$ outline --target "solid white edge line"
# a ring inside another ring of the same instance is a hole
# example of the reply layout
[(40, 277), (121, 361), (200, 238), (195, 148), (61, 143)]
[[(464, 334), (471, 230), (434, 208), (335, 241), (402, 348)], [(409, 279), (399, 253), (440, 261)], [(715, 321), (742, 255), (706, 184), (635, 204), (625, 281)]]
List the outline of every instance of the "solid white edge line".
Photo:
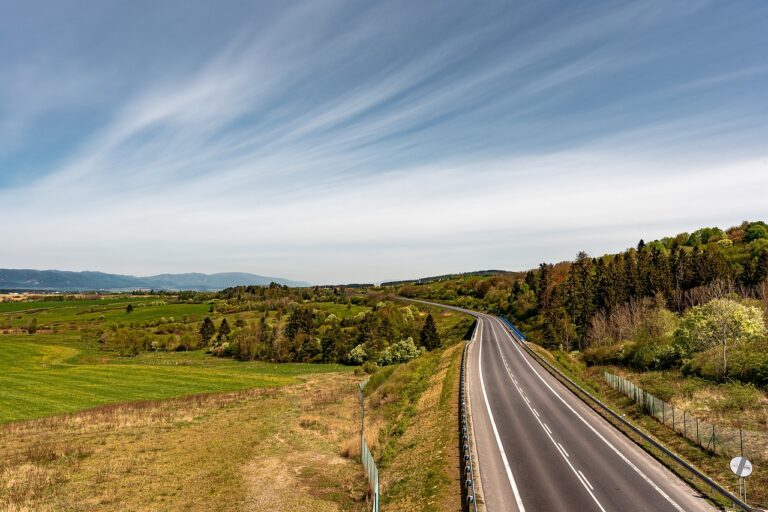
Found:
[(673, 506), (678, 512), (685, 512), (685, 510), (678, 504), (646, 475), (610, 442), (601, 434), (553, 389), (531, 364), (517, 345), (517, 343), (497, 318), (495, 320), (507, 337), (511, 340), (512, 344), (523, 360), (549, 390), (578, 418), (600, 439), (609, 447), (643, 479)]
[[(535, 419), (546, 434), (549, 439), (561, 456), (576, 478), (586, 491), (600, 510), (602, 512), (607, 512), (591, 488), (584, 482), (576, 469), (569, 459), (569, 455), (561, 443), (557, 442), (545, 426), (544, 422), (535, 414)], [(503, 358), (503, 355), (499, 341), (494, 332), (494, 339), (499, 353)], [(535, 411), (530, 402), (526, 400), (528, 409), (532, 412)], [(518, 388), (519, 395), (525, 398), (525, 397)]]
[[(512, 489), (519, 512), (525, 512), (525, 508), (523, 504), (504, 449), (502, 444), (500, 438), (489, 403), (484, 383), (481, 361), (482, 361), (482, 335), (479, 335), (480, 340), (478, 350), (478, 369), (481, 388), (488, 415), (499, 451), (507, 474), (508, 480)], [(483, 325), (481, 321), (478, 326), (482, 329)]]
[(584, 481), (590, 488), (590, 489), (594, 489), (594, 488), (590, 482), (588, 480), (581, 470), (578, 471), (578, 472), (581, 477)]

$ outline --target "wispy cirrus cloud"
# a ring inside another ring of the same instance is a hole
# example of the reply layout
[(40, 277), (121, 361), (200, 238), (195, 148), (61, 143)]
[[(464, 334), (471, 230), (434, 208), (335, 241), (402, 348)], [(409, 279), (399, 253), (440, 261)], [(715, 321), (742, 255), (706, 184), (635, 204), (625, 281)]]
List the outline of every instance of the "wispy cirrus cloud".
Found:
[[(541, 260), (566, 257), (580, 248), (619, 249), (630, 239), (699, 224), (731, 222), (763, 214), (756, 191), (766, 184), (766, 98), (758, 92), (768, 81), (768, 72), (753, 46), (762, 36), (759, 20), (768, 9), (747, 3), (722, 17), (723, 6), (707, 2), (674, 6), (659, 2), (621, 5), (532, 3), (513, 9), (503, 2), (470, 9), (465, 4), (362, 4), (350, 2), (296, 2), (259, 7), (232, 2), (227, 13), (206, 23), (196, 6), (166, 42), (154, 31), (148, 39), (112, 40), (118, 54), (144, 53), (147, 63), (125, 57), (137, 70), (135, 76), (115, 75), (112, 61), (69, 76), (57, 90), (52, 74), (24, 80), (24, 66), (5, 64), (0, 70), (30, 84), (30, 96), (48, 100), (10, 108), (20, 91), (0, 87), (0, 124), (16, 141), (0, 150), (0, 215), (23, 220), (0, 226), (2, 239), (18, 241), (0, 252), (6, 266), (88, 268), (139, 273), (184, 270), (247, 270), (320, 281), (363, 280), (485, 267), (524, 268)], [(727, 41), (708, 39), (740, 23), (741, 32)], [(196, 41), (194, 27), (223, 32), (204, 42)], [(725, 43), (739, 59), (711, 61)], [(37, 126), (42, 118), (54, 120), (50, 131)], [(90, 25), (78, 36), (88, 40)], [(100, 63), (96, 54), (84, 61)]]

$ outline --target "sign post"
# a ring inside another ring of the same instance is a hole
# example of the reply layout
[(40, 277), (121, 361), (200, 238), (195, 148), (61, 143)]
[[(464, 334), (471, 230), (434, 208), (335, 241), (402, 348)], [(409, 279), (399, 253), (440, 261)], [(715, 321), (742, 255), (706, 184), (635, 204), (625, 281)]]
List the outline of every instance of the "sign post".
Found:
[(747, 492), (746, 477), (752, 474), (753, 468), (752, 463), (744, 457), (735, 457), (730, 462), (730, 468), (733, 473), (739, 477), (739, 496), (745, 503), (747, 499)]

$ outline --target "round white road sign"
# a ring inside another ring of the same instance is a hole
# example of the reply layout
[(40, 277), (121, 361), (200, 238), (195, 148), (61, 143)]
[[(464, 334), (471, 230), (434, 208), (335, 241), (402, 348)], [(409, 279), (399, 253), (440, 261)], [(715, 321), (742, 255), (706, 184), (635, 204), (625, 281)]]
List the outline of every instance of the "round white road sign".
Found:
[(740, 477), (746, 477), (751, 475), (753, 468), (752, 463), (744, 457), (734, 457), (730, 462), (730, 468), (734, 474)]

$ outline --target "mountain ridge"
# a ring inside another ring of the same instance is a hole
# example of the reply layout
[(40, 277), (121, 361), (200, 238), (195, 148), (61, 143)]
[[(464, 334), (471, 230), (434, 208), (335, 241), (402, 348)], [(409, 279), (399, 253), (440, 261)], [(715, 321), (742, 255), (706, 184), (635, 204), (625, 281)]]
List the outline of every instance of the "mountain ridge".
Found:
[(214, 291), (238, 285), (250, 285), (265, 286), (273, 282), (292, 287), (310, 286), (306, 282), (239, 272), (226, 272), (210, 274), (198, 273), (164, 274), (143, 277), (94, 271), (73, 271), (25, 269), (8, 269), (0, 268), (0, 289), (11, 290), (90, 291), (121, 291), (141, 289)]

